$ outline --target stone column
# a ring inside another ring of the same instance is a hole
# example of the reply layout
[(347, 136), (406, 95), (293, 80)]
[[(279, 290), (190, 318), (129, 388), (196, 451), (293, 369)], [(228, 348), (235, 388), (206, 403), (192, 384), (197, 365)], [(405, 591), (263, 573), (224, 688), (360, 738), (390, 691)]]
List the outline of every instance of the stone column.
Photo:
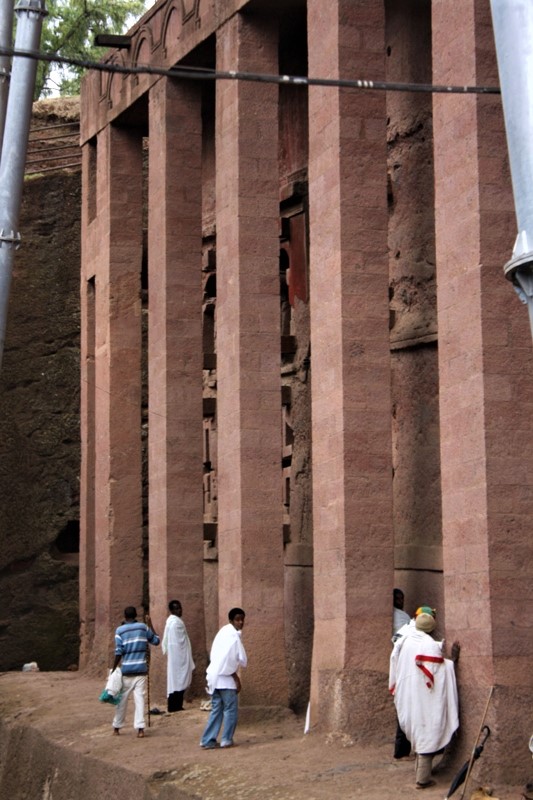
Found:
[[(205, 687), (205, 633), (203, 599), (202, 368), (201, 288), (202, 248), (201, 208), (202, 194), (201, 152), (202, 148), (201, 90), (198, 84), (161, 79), (150, 91), (149, 110), (149, 224), (148, 247), (149, 326), (148, 343), (149, 396), (149, 545), (151, 614), (158, 630), (162, 635), (169, 599), (180, 599), (196, 663), (195, 684), (199, 692)], [(162, 659), (153, 659), (157, 678), (157, 665), (164, 666)]]
[[(497, 731), (485, 769), (492, 779), (510, 783), (522, 782), (532, 763), (526, 746), (531, 732), (528, 716), (533, 682), (533, 652), (531, 588), (533, 584), (531, 522), (533, 503), (533, 428), (531, 424), (531, 399), (533, 395), (533, 357), (527, 311), (503, 276), (503, 265), (510, 257), (516, 232), (500, 97), (434, 95), (434, 109), (441, 453), (444, 562), (447, 640), (462, 642), (459, 676), (464, 753), (475, 738), (491, 686), (495, 687), (486, 722)], [(434, 82), (480, 85), (498, 85), (489, 3), (442, 1), (433, 5), (433, 36)]]
[[(280, 354), (278, 132), (278, 91), (275, 85), (229, 81), (217, 82), (216, 113), (216, 191), (217, 263), (218, 491), (219, 604), (221, 623), (227, 622), (227, 611), (233, 606), (242, 606), (248, 615), (243, 637), (251, 660), (243, 682), (245, 702), (268, 704), (287, 703), (287, 686), (284, 643), (282, 509), (281, 486), (281, 407)], [(277, 31), (266, 22), (237, 14), (220, 28), (217, 35), (217, 69), (277, 72)]]
[(96, 209), (98, 236), (91, 240), (94, 248), (95, 306), (94, 491), (95, 565), (94, 587), (96, 603), (94, 648), (90, 661), (99, 665), (109, 662), (113, 647), (113, 630), (123, 617), (125, 605), (141, 606), (143, 585), (142, 554), (140, 367), (141, 329), (140, 279), (142, 251), (142, 149), (139, 134), (109, 125), (98, 136)]
[[(311, 697), (311, 722), (358, 736), (382, 735), (384, 720), (393, 731), (393, 711), (386, 699), (391, 629), (391, 596), (393, 581), (393, 557), (390, 372), (388, 286), (386, 109), (384, 93), (311, 87), (309, 93), (310, 267), (315, 627)], [(384, 79), (384, 4), (356, 0), (308, 1), (309, 76)]]
[(90, 658), (94, 635), (95, 613), (95, 500), (94, 489), (95, 451), (95, 431), (94, 424), (96, 389), (95, 382), (95, 280), (94, 276), (97, 230), (98, 224), (95, 220), (95, 187), (96, 145), (93, 141), (84, 145), (82, 151), (82, 216), (80, 306), (80, 427), (81, 449), (80, 484), (80, 545), (79, 578), (80, 656), (80, 667), (85, 667)]

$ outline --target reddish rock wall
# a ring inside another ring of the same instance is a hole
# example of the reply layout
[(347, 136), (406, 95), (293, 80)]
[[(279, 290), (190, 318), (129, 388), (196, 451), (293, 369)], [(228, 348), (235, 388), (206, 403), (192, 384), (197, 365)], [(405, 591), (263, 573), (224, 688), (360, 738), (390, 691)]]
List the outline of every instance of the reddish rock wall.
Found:
[[(15, 255), (6, 342), (0, 378), (0, 594), (3, 600), (0, 615), (0, 670), (18, 668), (27, 661), (37, 661), (41, 669), (64, 669), (78, 660), (79, 434), (79, 349), (80, 171), (35, 174), (25, 180), (20, 226), (22, 247)], [(37, 103), (32, 127), (53, 126), (77, 116), (77, 104), (53, 101)]]

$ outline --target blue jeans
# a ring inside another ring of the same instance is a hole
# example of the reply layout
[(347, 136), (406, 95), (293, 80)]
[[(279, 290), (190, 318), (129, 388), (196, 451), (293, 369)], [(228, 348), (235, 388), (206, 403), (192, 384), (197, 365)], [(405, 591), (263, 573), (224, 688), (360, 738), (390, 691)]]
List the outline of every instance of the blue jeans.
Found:
[(238, 719), (238, 700), (237, 691), (233, 689), (215, 689), (212, 696), (212, 708), (200, 743), (203, 748), (215, 747), (217, 743), (217, 738), (223, 723), (223, 733), (221, 743), (222, 747), (233, 744), (233, 737)]

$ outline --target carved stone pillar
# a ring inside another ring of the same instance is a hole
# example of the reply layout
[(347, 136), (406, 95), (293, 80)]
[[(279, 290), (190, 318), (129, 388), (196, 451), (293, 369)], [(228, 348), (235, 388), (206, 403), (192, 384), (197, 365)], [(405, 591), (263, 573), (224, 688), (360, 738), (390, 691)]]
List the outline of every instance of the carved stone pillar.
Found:
[[(149, 176), (148, 297), (149, 331), (148, 337), (149, 393), (148, 436), (149, 448), (149, 547), (151, 612), (161, 634), (168, 613), (167, 604), (172, 599), (180, 600), (196, 663), (194, 683), (199, 692), (205, 687), (205, 636), (203, 594), (202, 378), (201, 275), (202, 128), (201, 123), (201, 91), (198, 85), (162, 79), (150, 90), (149, 117)], [(164, 668), (164, 659), (154, 660), (154, 667)]]
[[(387, 219), (386, 105), (384, 93), (309, 87), (309, 146), (310, 264), (315, 632), (312, 673), (312, 723), (366, 737), (383, 731), (383, 714), (388, 721), (392, 713), (382, 701), (386, 690), (390, 644), (393, 559), (390, 372), (388, 286)], [(350, 0), (308, 0), (309, 74), (332, 78), (363, 77), (384, 78), (384, 4)]]
[[(284, 646), (283, 563), (281, 472), (281, 395), (280, 372), (278, 126), (278, 89), (274, 85), (229, 81), (217, 82), (216, 119), (217, 282), (218, 462), (218, 526), (220, 623), (227, 621), (227, 611), (233, 606), (242, 606), (248, 615), (243, 637), (251, 658), (244, 682), (244, 697), (249, 703), (287, 703), (287, 685)], [(236, 14), (217, 31), (217, 69), (267, 72), (277, 72), (277, 30), (269, 23)]]

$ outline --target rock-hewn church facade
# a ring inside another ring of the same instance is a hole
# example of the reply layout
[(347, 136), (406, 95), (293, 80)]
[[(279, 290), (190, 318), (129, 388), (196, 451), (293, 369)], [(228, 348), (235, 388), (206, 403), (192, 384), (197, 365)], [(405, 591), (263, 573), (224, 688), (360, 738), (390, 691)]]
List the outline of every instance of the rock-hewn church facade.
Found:
[[(490, 689), (491, 763), (495, 776), (522, 779), (527, 763), (533, 669), (531, 531), (533, 505), (532, 348), (527, 316), (502, 273), (516, 233), (500, 96), (386, 91), (233, 79), (228, 73), (488, 86), (498, 83), (488, 0), (405, 0), (159, 0), (131, 30), (129, 39), (103, 59), (112, 66), (190, 67), (188, 76), (94, 71), (83, 81), (81, 117), (83, 161), (82, 258), (82, 435), (80, 588), (82, 667), (109, 663), (113, 629), (127, 604), (148, 607), (160, 631), (171, 598), (181, 599), (197, 665), (194, 689), (200, 693), (210, 640), (232, 605), (247, 610), (245, 637), (250, 663), (242, 691), (245, 704), (311, 706), (311, 722), (333, 731), (374, 738), (394, 726), (387, 684), (393, 585), (404, 589), (408, 612), (421, 603), (436, 606), (441, 636), (460, 641), (461, 757), (472, 744)], [(163, 688), (164, 659), (154, 656), (153, 673)]]

